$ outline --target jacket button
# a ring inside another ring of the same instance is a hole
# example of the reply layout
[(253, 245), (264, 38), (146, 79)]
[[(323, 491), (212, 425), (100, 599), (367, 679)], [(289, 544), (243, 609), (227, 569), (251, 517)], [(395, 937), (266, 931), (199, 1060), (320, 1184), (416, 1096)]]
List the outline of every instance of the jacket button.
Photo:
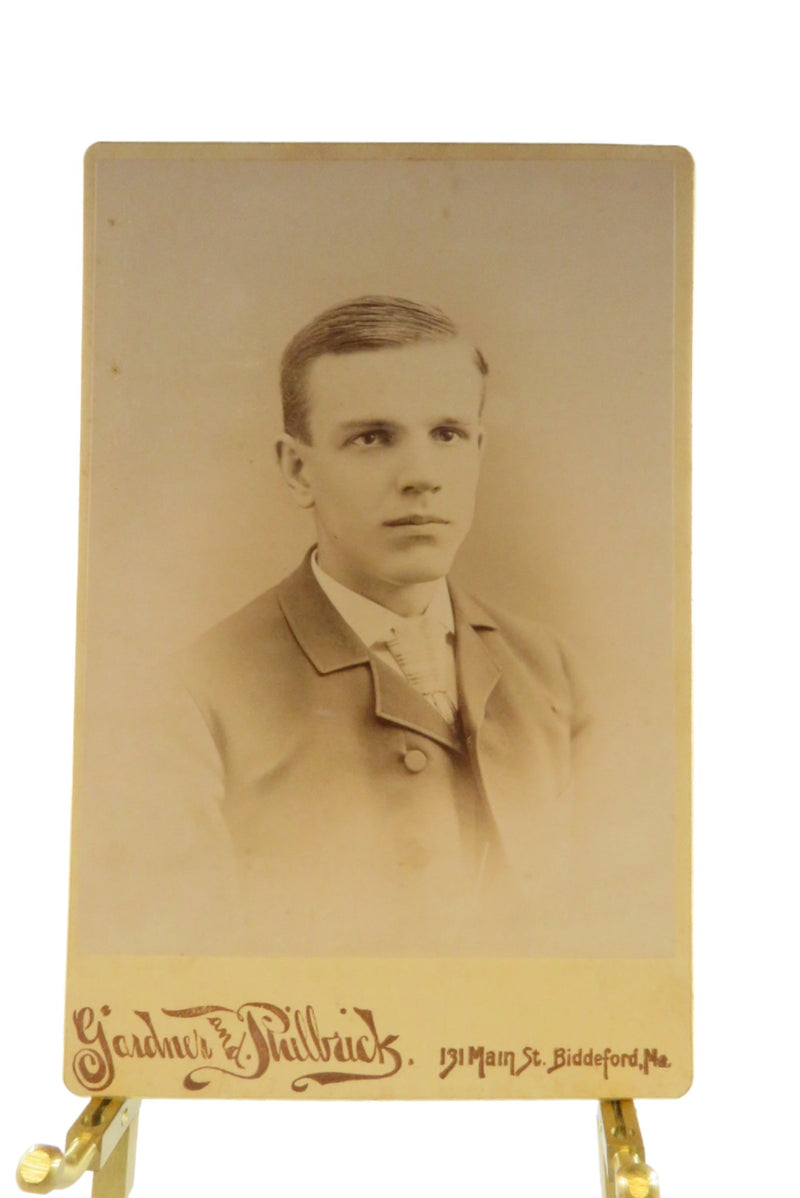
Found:
[(410, 749), (404, 754), (403, 761), (408, 771), (412, 773), (418, 773), (425, 769), (428, 763), (428, 759), (425, 753), (419, 749)]

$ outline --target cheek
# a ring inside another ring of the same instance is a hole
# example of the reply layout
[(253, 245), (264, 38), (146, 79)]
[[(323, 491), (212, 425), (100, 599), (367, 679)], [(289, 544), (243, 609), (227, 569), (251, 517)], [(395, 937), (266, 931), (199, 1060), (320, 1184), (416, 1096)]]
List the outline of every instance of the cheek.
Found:
[(364, 510), (366, 506), (378, 502), (391, 485), (391, 473), (385, 461), (379, 461), (377, 453), (373, 458), (354, 462), (353, 466), (337, 475), (335, 490), (337, 498), (343, 505), (354, 510)]
[(331, 521), (341, 525), (352, 525), (366, 520), (370, 511), (374, 510), (376, 499), (375, 487), (370, 485), (369, 479), (364, 477), (362, 472), (358, 472), (355, 476), (341, 477), (331, 481), (326, 491), (324, 501)]
[(467, 462), (462, 461), (452, 475), (452, 487), (464, 504), (473, 503), (476, 494), (479, 474), (480, 460), (476, 458)]
[(351, 504), (358, 489), (357, 472), (339, 464), (334, 470), (330, 468), (319, 474), (316, 480), (317, 490), (322, 500), (332, 506), (347, 506)]

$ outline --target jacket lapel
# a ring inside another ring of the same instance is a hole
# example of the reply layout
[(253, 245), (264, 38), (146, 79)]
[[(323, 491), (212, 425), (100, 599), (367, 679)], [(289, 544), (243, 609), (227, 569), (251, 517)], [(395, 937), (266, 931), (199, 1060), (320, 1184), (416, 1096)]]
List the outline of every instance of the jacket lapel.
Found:
[(395, 670), (373, 657), (371, 661), (375, 690), (375, 711), (379, 718), (431, 738), (451, 749), (461, 751), (460, 738), (430, 703), (402, 676)]
[(481, 631), (498, 629), (496, 623), (477, 602), (451, 584), (450, 589), (453, 602), (456, 628), (456, 662), (460, 712), (465, 731), (473, 735), (478, 732), (483, 722), (487, 702), (501, 676), (501, 671), (492, 657), (481, 635)]
[(278, 601), (284, 616), (301, 649), (318, 672), (323, 675), (369, 662), (369, 651), (334, 607), (317, 583), (310, 564), (311, 550), (299, 568), (281, 583), (278, 589)]
[(359, 666), (370, 666), (374, 685), (375, 713), (377, 718), (429, 737), (454, 750), (461, 749), (459, 738), (434, 708), (399, 673), (375, 658), (342, 617), (319, 586), (311, 568), (309, 553), (300, 567), (279, 586), (278, 601), (285, 618), (299, 646), (318, 673), (324, 675)]

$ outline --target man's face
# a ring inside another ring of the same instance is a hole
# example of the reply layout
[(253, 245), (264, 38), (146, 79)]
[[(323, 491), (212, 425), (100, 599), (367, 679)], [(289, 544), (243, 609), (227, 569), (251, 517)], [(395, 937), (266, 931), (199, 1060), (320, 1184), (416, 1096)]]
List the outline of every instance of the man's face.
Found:
[(300, 502), (315, 509), (320, 566), (345, 585), (382, 602), (392, 590), (438, 579), (447, 573), (472, 521), (482, 446), (480, 414), (483, 382), (470, 344), (456, 339), (338, 355), (324, 355), (311, 365), (307, 380), (311, 445), (291, 440), (293, 466), (287, 471), (286, 446), (282, 454), (284, 470)]

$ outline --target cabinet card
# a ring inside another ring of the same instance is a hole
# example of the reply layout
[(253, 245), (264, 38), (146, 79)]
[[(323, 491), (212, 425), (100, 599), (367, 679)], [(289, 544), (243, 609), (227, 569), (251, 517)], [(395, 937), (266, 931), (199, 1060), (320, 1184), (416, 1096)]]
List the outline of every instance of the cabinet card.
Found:
[(65, 1047), (65, 1080), (75, 1093), (260, 1098), (480, 1098), (678, 1096), (690, 1083), (689, 383), (693, 164), (683, 149), (585, 146), (106, 145), (87, 153), (82, 508), (71, 902)]

